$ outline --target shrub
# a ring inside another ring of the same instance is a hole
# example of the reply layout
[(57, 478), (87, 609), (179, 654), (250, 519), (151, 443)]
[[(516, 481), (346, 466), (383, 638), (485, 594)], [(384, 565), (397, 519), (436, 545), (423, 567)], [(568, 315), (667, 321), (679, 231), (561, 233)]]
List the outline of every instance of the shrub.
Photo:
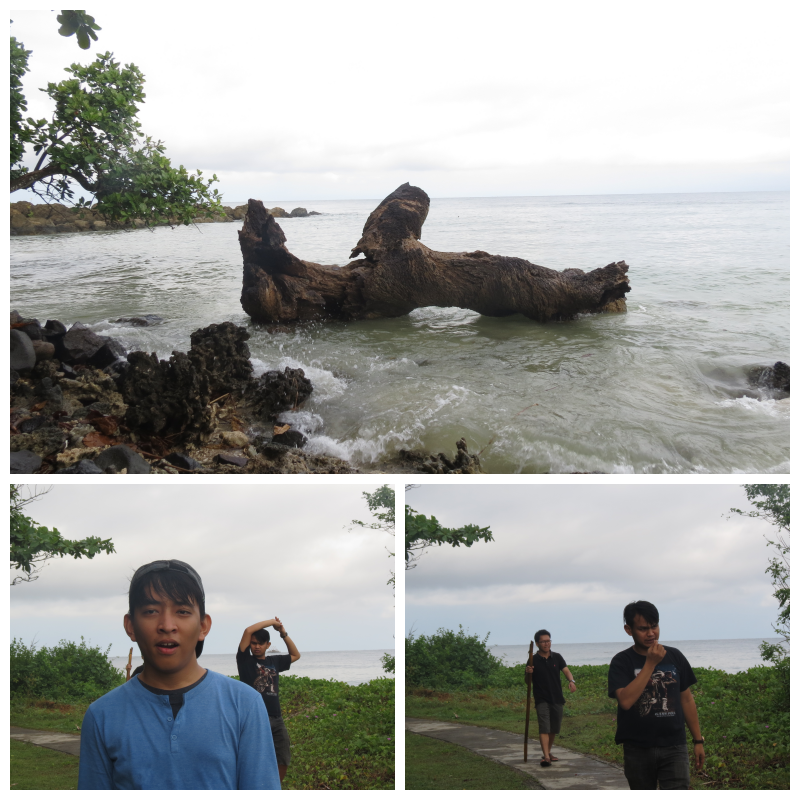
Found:
[(12, 640), (10, 654), (10, 685), (11, 695), (18, 698), (27, 697), (36, 697), (58, 702), (68, 702), (94, 700), (124, 682), (123, 672), (112, 666), (107, 657), (111, 646), (104, 652), (97, 646), (89, 647), (82, 636), (79, 644), (62, 639), (55, 647), (37, 649), (34, 642), (27, 646), (20, 640)]
[(405, 640), (406, 670), (406, 681), (408, 685), (436, 689), (479, 688), (490, 685), (493, 678), (503, 666), (502, 661), (491, 653), (486, 646), (489, 634), (482, 640), (476, 635), (469, 635), (460, 624), (457, 632), (441, 628), (433, 635), (415, 637), (412, 632)]

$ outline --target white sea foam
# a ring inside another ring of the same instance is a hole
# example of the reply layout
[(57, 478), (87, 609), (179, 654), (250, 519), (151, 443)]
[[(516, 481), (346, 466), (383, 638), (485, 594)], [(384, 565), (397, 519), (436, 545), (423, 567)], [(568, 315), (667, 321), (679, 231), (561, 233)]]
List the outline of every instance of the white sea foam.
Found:
[(772, 417), (781, 418), (788, 418), (790, 413), (790, 398), (785, 398), (777, 400), (773, 399), (761, 399), (749, 397), (741, 397), (733, 399), (727, 399), (717, 402), (716, 405), (726, 408), (738, 408), (757, 413), (765, 414)]

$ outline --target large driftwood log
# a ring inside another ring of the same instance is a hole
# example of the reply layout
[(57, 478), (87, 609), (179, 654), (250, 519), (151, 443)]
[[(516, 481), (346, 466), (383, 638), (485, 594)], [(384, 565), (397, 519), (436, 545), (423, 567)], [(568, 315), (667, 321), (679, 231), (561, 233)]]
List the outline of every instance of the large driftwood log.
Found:
[(417, 308), (431, 306), (467, 308), (488, 316), (506, 316), (519, 313), (539, 322), (568, 319), (582, 313), (625, 310), (625, 295), (630, 289), (624, 260), (587, 272), (572, 268), (560, 272), (517, 258), (493, 255), (482, 251), (455, 253), (433, 251), (419, 241), (430, 203), (427, 193), (406, 183), (384, 199), (368, 218), (361, 238), (349, 257), (363, 256), (342, 267), (321, 265), (299, 259), (287, 250), (285, 234), (260, 202), (251, 199), (239, 238), (244, 262), (242, 308), (256, 322), (272, 323), (318, 319), (358, 319), (401, 316)]

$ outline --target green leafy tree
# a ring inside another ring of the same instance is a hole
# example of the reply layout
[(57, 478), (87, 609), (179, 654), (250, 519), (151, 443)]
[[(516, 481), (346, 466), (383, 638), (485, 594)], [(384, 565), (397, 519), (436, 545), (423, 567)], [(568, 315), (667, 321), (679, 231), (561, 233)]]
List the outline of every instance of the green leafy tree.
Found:
[[(384, 485), (373, 493), (363, 492), (362, 495), (365, 499), (369, 509), (376, 521), (367, 523), (359, 520), (353, 520), (352, 524), (368, 529), (382, 531), (393, 537), (395, 536), (395, 490), (388, 485)], [(390, 578), (386, 584), (395, 587), (395, 572), (390, 570)], [(386, 547), (390, 558), (394, 558), (395, 554)]]
[(56, 17), (61, 26), (58, 31), (60, 35), (67, 37), (77, 34), (77, 43), (81, 49), (86, 50), (90, 49), (90, 38), (96, 42), (98, 38), (94, 32), (101, 29), (95, 22), (94, 17), (87, 15), (85, 11), (81, 10), (62, 10), (61, 14)]
[(790, 637), (789, 625), (790, 619), (790, 546), (788, 540), (790, 532), (790, 486), (786, 484), (743, 485), (748, 499), (756, 510), (745, 512), (739, 509), (730, 509), (733, 513), (754, 518), (763, 519), (775, 528), (774, 540), (765, 535), (768, 546), (774, 548), (776, 552), (770, 559), (765, 572), (771, 576), (774, 589), (774, 595), (779, 605), (778, 619), (773, 629), (783, 639), (782, 643), (774, 644), (763, 642), (761, 646), (762, 657), (768, 661), (776, 662), (784, 658), (788, 653), (783, 643), (789, 644)]
[(89, 537), (83, 540), (68, 540), (63, 538), (57, 529), (39, 525), (23, 512), (24, 508), (41, 494), (35, 494), (23, 499), (18, 486), (10, 485), (10, 569), (22, 571), (24, 575), (15, 577), (11, 582), (12, 586), (25, 582), (31, 582), (38, 579), (38, 575), (45, 562), (52, 558), (68, 556), (78, 559), (85, 556), (90, 559), (101, 552), (109, 554), (115, 552), (111, 539), (102, 540), (98, 537)]
[[(489, 542), (494, 540), (489, 526), (483, 527), (471, 524), (456, 528), (447, 528), (441, 525), (434, 516), (428, 517), (405, 505), (405, 556), (406, 570), (414, 568), (425, 549), (431, 546), (448, 544), (453, 547), (465, 546), (470, 547), (477, 541)], [(406, 489), (417, 488), (410, 484)]]
[[(21, 80), (28, 69), (29, 50), (11, 37), (11, 192), (28, 189), (44, 199), (72, 202), (80, 206), (90, 205), (83, 197), (74, 202), (74, 182), (95, 198), (97, 210), (110, 222), (129, 223), (139, 219), (149, 226), (161, 223), (190, 224), (195, 217), (209, 215), (221, 210), (220, 194), (212, 186), (218, 178), (203, 179), (201, 170), (191, 175), (182, 165), (176, 169), (166, 156), (164, 143), (143, 134), (137, 118), (140, 104), (144, 101), (144, 76), (134, 64), (120, 65), (109, 51), (87, 65), (73, 64), (65, 70), (70, 77), (41, 90), (51, 98), (55, 106), (51, 120), (23, 117), (27, 107)], [(30, 171), (20, 163), (28, 144), (39, 159)], [(85, 26), (78, 25), (79, 43)], [(74, 21), (61, 24), (70, 30)]]

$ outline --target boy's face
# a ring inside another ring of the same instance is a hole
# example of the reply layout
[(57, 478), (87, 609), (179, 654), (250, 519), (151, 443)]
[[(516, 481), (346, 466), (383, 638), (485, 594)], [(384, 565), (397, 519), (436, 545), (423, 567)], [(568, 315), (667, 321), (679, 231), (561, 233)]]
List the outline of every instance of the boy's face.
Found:
[(150, 589), (153, 602), (134, 609), (134, 616), (125, 615), (124, 626), (129, 637), (138, 644), (144, 662), (156, 671), (168, 674), (179, 672), (196, 660), (195, 649), (197, 642), (204, 640), (211, 627), (211, 618), (207, 615), (201, 619), (199, 608), (195, 601), (190, 604), (178, 604)]
[(262, 643), (258, 641), (255, 637), (252, 637), (250, 643), (251, 653), (258, 659), (264, 658), (266, 651), (269, 649), (270, 645), (269, 641)]
[(537, 643), (538, 650), (544, 653), (549, 653), (551, 649), (551, 645), (552, 643), (550, 635), (543, 634)]

